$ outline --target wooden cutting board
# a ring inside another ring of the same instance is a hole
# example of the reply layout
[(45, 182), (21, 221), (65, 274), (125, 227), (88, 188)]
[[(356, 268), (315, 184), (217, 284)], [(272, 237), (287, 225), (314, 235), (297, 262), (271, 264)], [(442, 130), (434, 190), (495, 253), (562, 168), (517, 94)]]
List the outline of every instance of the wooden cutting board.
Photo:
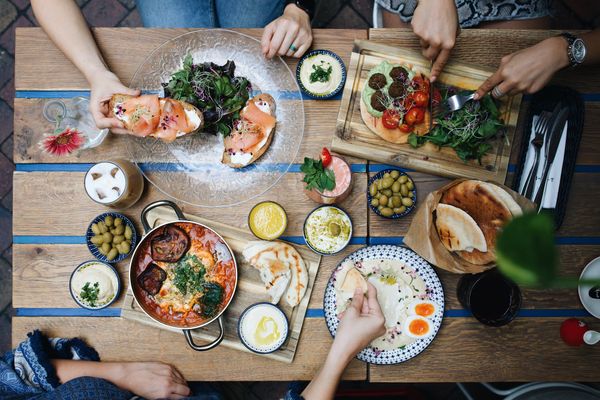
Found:
[[(258, 240), (249, 232), (244, 230), (196, 216), (185, 214), (188, 220), (201, 223), (213, 229), (223, 237), (231, 248), (237, 261), (238, 273), (238, 285), (233, 299), (223, 315), (224, 333), (224, 338), (220, 345), (243, 351), (250, 352), (241, 342), (237, 332), (238, 320), (243, 311), (252, 304), (260, 302), (268, 302), (270, 299), (260, 278), (259, 272), (245, 261), (242, 252), (248, 242)], [(306, 293), (298, 306), (291, 308), (283, 298), (278, 305), (286, 315), (289, 325), (289, 337), (280, 349), (272, 353), (256, 356), (262, 356), (288, 363), (293, 361), (303, 324), (305, 315), (320, 263), (321, 257), (304, 246), (293, 245), (303, 258), (308, 268), (309, 281)], [(123, 318), (129, 319), (158, 328), (180, 332), (182, 329), (172, 329), (157, 323), (145, 314), (134, 299), (133, 293), (129, 290), (125, 297), (121, 314)], [(164, 223), (177, 220), (175, 213), (168, 208), (160, 207), (149, 212), (148, 219), (149, 224), (154, 227)], [(205, 327), (194, 330), (192, 334), (197, 344), (202, 344), (217, 337), (218, 329), (216, 321)], [(182, 335), (181, 340), (186, 341)], [(195, 351), (190, 348), (190, 353)]]
[[(482, 160), (481, 164), (476, 160), (464, 163), (451, 148), (440, 148), (430, 143), (416, 149), (408, 144), (396, 144), (385, 141), (370, 130), (364, 123), (360, 114), (360, 105), (362, 89), (366, 84), (369, 71), (386, 59), (391, 63), (412, 64), (416, 70), (429, 74), (430, 62), (419, 53), (369, 41), (355, 40), (354, 46), (347, 72), (347, 76), (337, 120), (336, 130), (331, 147), (337, 152), (378, 162), (395, 165), (442, 176), (491, 180), (501, 183), (505, 180), (522, 97), (521, 95), (503, 98), (500, 103), (501, 118), (506, 123), (506, 136), (489, 142), (494, 147)], [(437, 80), (442, 84), (470, 90), (474, 90), (494, 72), (487, 68), (449, 62)]]

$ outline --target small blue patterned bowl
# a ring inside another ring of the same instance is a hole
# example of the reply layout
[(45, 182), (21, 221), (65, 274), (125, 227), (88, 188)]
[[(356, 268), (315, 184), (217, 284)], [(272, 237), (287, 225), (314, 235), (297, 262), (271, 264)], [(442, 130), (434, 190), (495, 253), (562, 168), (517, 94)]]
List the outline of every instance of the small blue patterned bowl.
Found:
[[(300, 88), (303, 93), (309, 97), (315, 99), (321, 99), (323, 100), (332, 98), (338, 94), (343, 89), (346, 79), (347, 74), (345, 65), (343, 61), (337, 54), (330, 51), (321, 49), (311, 51), (303, 56), (300, 60), (297, 66), (296, 71), (296, 78)], [(338, 86), (331, 93), (325, 94), (317, 94), (313, 93), (307, 88), (303, 85), (300, 75), (302, 66), (305, 61), (310, 58), (314, 56), (320, 54), (327, 55), (332, 57), (338, 61), (340, 66), (341, 66), (342, 78)]]
[[(137, 242), (137, 236), (136, 229), (131, 220), (122, 214), (113, 212), (107, 212), (99, 215), (90, 222), (86, 232), (86, 243), (91, 254), (100, 261), (106, 263), (117, 263), (127, 258), (132, 253), (136, 246)], [(97, 246), (90, 241), (94, 234), (92, 230), (92, 225), (104, 220), (107, 216), (111, 216), (114, 218), (121, 218), (125, 224), (131, 228), (132, 234), (130, 252), (126, 254), (118, 254), (117, 257), (109, 261), (105, 255), (101, 254)]]
[(102, 305), (94, 307), (86, 303), (74, 292), (73, 283), (73, 278), (76, 273), (84, 268), (94, 264), (98, 264), (98, 262), (94, 260), (86, 261), (82, 263), (75, 268), (71, 274), (69, 281), (69, 290), (71, 295), (73, 299), (80, 307), (91, 310), (98, 310), (103, 309), (108, 307), (116, 301), (120, 294), (121, 288), (121, 280), (118, 272), (113, 266), (109, 264), (104, 262), (100, 263), (107, 267), (116, 278), (117, 286), (115, 289), (114, 297), (110, 300)]
[(410, 176), (404, 172), (398, 169), (386, 169), (379, 172), (370, 178), (367, 185), (367, 189), (366, 193), (367, 197), (367, 202), (372, 211), (381, 217), (391, 219), (397, 219), (405, 216), (411, 212), (416, 207), (417, 199), (417, 190), (415, 185), (413, 189), (414, 196), (412, 198), (413, 202), (412, 206), (406, 208), (404, 212), (398, 214), (394, 214), (388, 217), (382, 215), (380, 211), (375, 207), (371, 205), (371, 201), (373, 198), (370, 194), (369, 189), (372, 183), (377, 180), (382, 178), (385, 173), (389, 173), (393, 171), (398, 171), (400, 174), (400, 176), (407, 176), (414, 184), (414, 180)]

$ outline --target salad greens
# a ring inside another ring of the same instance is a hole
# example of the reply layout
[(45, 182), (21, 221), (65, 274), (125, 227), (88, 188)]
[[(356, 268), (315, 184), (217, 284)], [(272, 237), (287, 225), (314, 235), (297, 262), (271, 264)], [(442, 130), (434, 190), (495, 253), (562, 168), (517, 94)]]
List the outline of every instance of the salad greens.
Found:
[[(490, 96), (486, 95), (479, 101), (468, 102), (462, 109), (437, 119), (436, 123), (427, 135), (421, 136), (411, 133), (408, 139), (408, 143), (415, 148), (429, 142), (441, 147), (450, 147), (454, 149), (458, 157), (465, 162), (476, 158), (481, 164), (481, 158), (493, 148), (489, 141), (499, 133), (503, 134), (503, 123), (499, 118), (500, 114), (495, 102)], [(442, 101), (456, 93), (447, 89)]]
[(332, 170), (324, 167), (321, 160), (316, 160), (305, 156), (304, 162), (300, 169), (305, 175), (303, 181), (307, 184), (306, 189), (311, 191), (314, 187), (321, 193), (325, 190), (332, 190), (336, 187), (335, 176)]
[(194, 64), (192, 56), (188, 54), (184, 60), (182, 69), (174, 73), (168, 82), (163, 84), (165, 96), (178, 100), (186, 101), (200, 109), (203, 113), (205, 121), (204, 131), (213, 134), (219, 133), (226, 137), (232, 131), (234, 122), (239, 118), (239, 113), (249, 98), (251, 90), (251, 84), (245, 77), (235, 77), (235, 63), (231, 60), (222, 66), (209, 62)]

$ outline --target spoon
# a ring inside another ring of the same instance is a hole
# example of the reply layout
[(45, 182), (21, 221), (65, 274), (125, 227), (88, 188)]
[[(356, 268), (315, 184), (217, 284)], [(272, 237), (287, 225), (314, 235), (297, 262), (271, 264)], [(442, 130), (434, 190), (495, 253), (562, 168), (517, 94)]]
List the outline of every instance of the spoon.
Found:
[(588, 330), (588, 331), (584, 333), (583, 339), (586, 344), (590, 345), (594, 345), (599, 342), (600, 342), (600, 332), (595, 331), (591, 330)]

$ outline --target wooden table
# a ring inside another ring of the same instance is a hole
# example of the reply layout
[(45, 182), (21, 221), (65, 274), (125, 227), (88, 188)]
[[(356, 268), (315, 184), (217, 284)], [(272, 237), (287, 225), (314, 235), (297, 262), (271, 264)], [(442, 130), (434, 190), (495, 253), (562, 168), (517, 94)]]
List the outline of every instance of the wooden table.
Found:
[[(175, 364), (189, 380), (308, 380), (316, 373), (332, 341), (323, 319), (322, 296), (329, 274), (344, 256), (366, 244), (400, 243), (410, 223), (410, 217), (397, 221), (382, 220), (368, 210), (364, 193), (368, 176), (385, 166), (350, 158), (355, 180), (353, 193), (342, 205), (351, 215), (356, 230), (352, 243), (342, 254), (323, 258), (294, 363), (289, 365), (222, 347), (200, 354), (190, 350), (181, 335), (136, 324), (120, 318), (121, 299), (108, 309), (93, 314), (77, 307), (68, 292), (68, 277), (75, 266), (91, 257), (84, 243), (84, 232), (91, 218), (106, 210), (88, 199), (82, 188), (83, 175), (91, 163), (125, 155), (122, 144), (126, 137), (110, 136), (100, 148), (72, 156), (55, 158), (42, 153), (38, 146), (42, 133), (49, 128), (40, 112), (48, 97), (66, 98), (87, 93), (88, 83), (38, 28), (16, 28), (16, 79), (14, 160), (17, 164), (14, 180), (14, 214), (13, 307), (17, 310), (13, 322), (13, 344), (20, 342), (31, 329), (38, 328), (53, 336), (81, 336), (97, 349), (104, 360), (159, 360)], [(455, 293), (458, 276), (438, 270), (446, 292), (446, 317), (438, 336), (427, 350), (414, 359), (397, 366), (369, 366), (355, 359), (346, 371), (343, 379), (379, 382), (513, 381), (556, 380), (599, 381), (600, 374), (589, 366), (600, 364), (600, 349), (591, 347), (571, 348), (562, 343), (558, 334), (559, 325), (567, 316), (581, 317), (597, 329), (600, 324), (583, 310), (574, 290), (537, 291), (525, 289), (523, 307), (519, 318), (503, 328), (489, 328), (475, 321), (458, 303)], [(565, 223), (558, 234), (563, 273), (577, 274), (587, 262), (600, 253), (600, 216), (595, 206), (600, 195), (600, 69), (583, 68), (559, 74), (555, 81), (566, 83), (585, 94), (586, 106), (586, 123)], [(259, 200), (278, 200), (288, 211), (290, 223), (285, 234), (291, 241), (302, 242), (301, 227), (304, 216), (315, 206), (301, 193), (302, 185), (298, 164), (306, 156), (316, 156), (320, 148), (329, 144), (334, 133), (339, 99), (327, 101), (305, 100), (306, 130), (295, 168)], [(119, 28), (98, 28), (94, 33), (107, 62), (124, 83), (129, 82), (136, 68), (150, 51), (168, 39), (187, 31)], [(466, 62), (495, 66), (502, 55), (530, 45), (553, 33), (524, 31), (466, 31), (461, 34), (454, 57)], [(418, 43), (410, 32), (393, 30), (315, 30), (314, 48), (330, 48), (348, 62), (354, 39), (369, 38), (409, 48), (418, 48)], [(184, 211), (214, 218), (242, 227), (253, 201), (231, 210), (184, 206)], [(422, 197), (444, 184), (446, 179), (412, 172)], [(148, 184), (141, 201), (125, 213), (138, 221), (141, 207), (165, 196)], [(126, 286), (127, 263), (119, 263), (117, 267)], [(255, 37), (260, 37), (261, 30), (242, 30)], [(295, 69), (296, 60), (286, 60)]]

